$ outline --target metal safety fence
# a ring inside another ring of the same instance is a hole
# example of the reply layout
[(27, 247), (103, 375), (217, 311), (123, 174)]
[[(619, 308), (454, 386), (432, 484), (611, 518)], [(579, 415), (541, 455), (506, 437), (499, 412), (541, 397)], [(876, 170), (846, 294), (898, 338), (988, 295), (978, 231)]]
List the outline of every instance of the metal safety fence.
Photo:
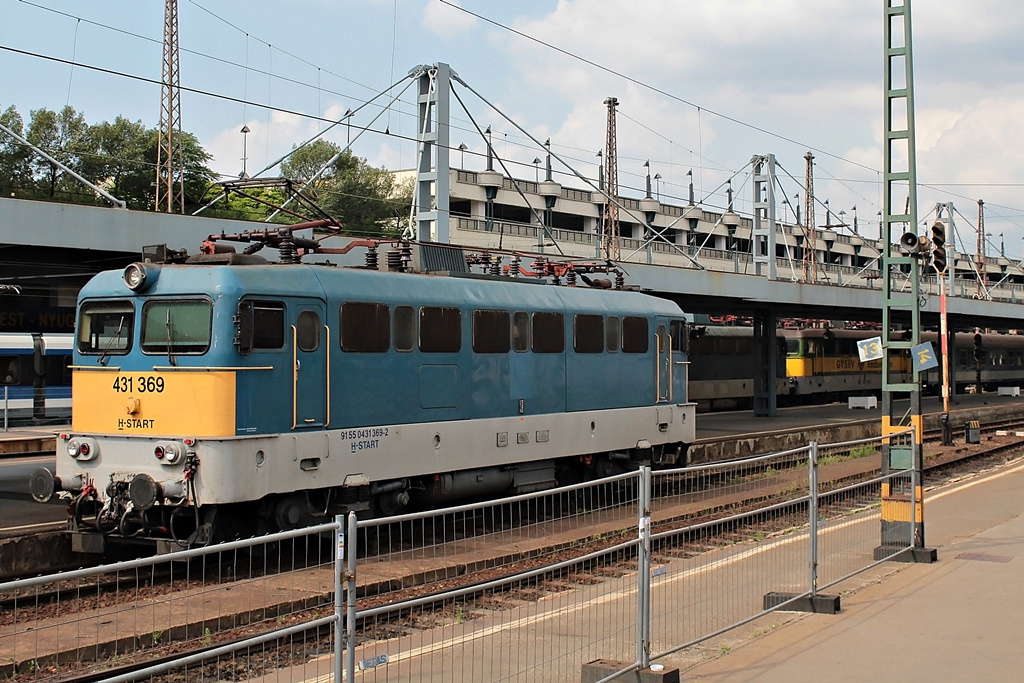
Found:
[[(579, 680), (581, 669), (602, 661), (602, 682), (657, 662), (678, 663), (688, 650), (779, 609), (792, 609), (878, 563), (880, 492), (883, 482), (909, 473), (878, 474), (881, 438), (795, 449), (728, 463), (651, 472), (649, 468), (582, 484), (489, 502), (382, 519), (358, 519), (354, 513), (315, 528), (36, 579), (0, 584), (0, 680), (70, 680), (87, 671), (110, 671), (110, 681), (535, 681)], [(888, 538), (888, 557), (914, 546), (912, 524), (905, 540)], [(134, 660), (147, 662), (145, 670), (119, 672)], [(910, 431), (886, 437), (893, 443), (913, 440)]]
[(334, 629), (339, 620), (334, 598), (336, 591), (336, 560), (332, 541), (338, 525), (332, 523), (317, 527), (11, 582), (0, 583), (0, 681), (58, 681), (73, 680), (142, 681), (170, 672), (169, 681), (248, 680), (294, 662), (310, 675), (333, 673)]

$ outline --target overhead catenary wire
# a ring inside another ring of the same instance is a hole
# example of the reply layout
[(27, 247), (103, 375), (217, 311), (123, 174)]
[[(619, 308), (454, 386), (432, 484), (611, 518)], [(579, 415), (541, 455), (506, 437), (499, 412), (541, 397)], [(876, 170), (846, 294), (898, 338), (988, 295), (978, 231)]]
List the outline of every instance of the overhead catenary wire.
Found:
[(810, 149), (815, 152), (874, 172), (876, 169), (827, 151), (811, 146), (789, 137), (752, 124), (720, 112), (703, 107), (682, 97), (572, 52), (518, 30), (485, 16), (462, 7), (448, 0), (438, 0), (443, 4), (540, 45), (605, 72), (623, 79), (640, 87), (694, 108), (698, 111), (702, 110), (722, 119), (786, 142)]
[[(77, 22), (85, 22), (120, 32), (126, 35), (134, 36), (144, 40), (158, 42), (156, 39), (149, 38), (135, 33), (114, 27), (108, 26), (99, 22), (91, 21), (63, 12), (34, 3), (27, 0), (18, 0), (24, 4), (32, 6), (45, 11), (51, 12), (72, 18)], [(245, 30), (239, 26), (233, 24), (197, 2), (190, 0), (190, 4), (209, 14), (232, 28), (244, 34)], [(319, 70), (323, 68), (293, 53), (271, 44), (267, 43), (269, 45), (274, 49), (305, 64), (307, 64)], [(308, 87), (314, 87), (297, 79), (290, 79), (283, 75), (271, 73), (267, 75), (275, 80), (282, 79), (280, 80), (289, 81), (301, 84)], [(368, 87), (355, 80), (346, 77), (338, 73), (325, 68), (324, 72), (345, 80), (361, 87)], [(212, 59), (217, 59), (225, 63), (233, 63), (228, 60), (225, 60), (193, 50), (192, 53)], [(680, 101), (694, 107), (698, 113), (698, 118), (700, 115), (700, 111), (701, 107), (682, 98), (675, 98)], [(944, 184), (939, 186), (922, 183), (921, 182), (920, 187), (928, 187), (936, 189), (947, 185)], [(1011, 186), (1012, 184), (997, 183), (999, 184), (981, 185), (978, 186), (997, 186), (1002, 187), (1007, 186)], [(320, 122), (328, 121), (331, 119), (324, 117), (310, 117)], [(402, 110), (402, 106), (396, 109), (402, 116), (409, 115)], [(397, 140), (409, 140), (412, 138), (401, 136), (395, 136)], [(1005, 218), (1018, 228), (1021, 224), (1014, 222), (1009, 218)], [(715, 116), (721, 116), (721, 114), (712, 110), (707, 110)], [(947, 186), (954, 186), (958, 185), (969, 186), (973, 186), (970, 184), (950, 184)], [(1024, 211), (1010, 207), (1003, 207), (1012, 211)], [(821, 150), (815, 150), (829, 156), (835, 156)], [(648, 86), (641, 81), (633, 81), (646, 87)], [(76, 60), (72, 59), (71, 64), (74, 69)], [(319, 92), (321, 88), (319, 82), (315, 87), (317, 87)], [(954, 195), (967, 199), (971, 198), (961, 195)], [(665, 93), (666, 96), (673, 97), (672, 93)], [(273, 108), (278, 111), (287, 111), (280, 108)], [(342, 97), (348, 97), (341, 93), (336, 93)], [(699, 158), (703, 160), (703, 156), (698, 153)], [(622, 74), (619, 74), (620, 76), (628, 78), (628, 77)], [(836, 157), (845, 161), (849, 161), (840, 157)], [(335, 92), (330, 90), (325, 90), (325, 92)], [(556, 45), (550, 47), (557, 49)], [(701, 171), (703, 171), (703, 163), (701, 166)], [(770, 134), (771, 134), (771, 131), (765, 131)], [(597, 64), (596, 66), (600, 67), (601, 65)], [(243, 97), (243, 101), (247, 99)], [(754, 129), (758, 129), (755, 125)], [(865, 168), (869, 167), (861, 165)], [(254, 69), (254, 72), (259, 71)], [(255, 105), (258, 106), (265, 106), (263, 105)], [(318, 74), (318, 81), (319, 79), (319, 72)], [(723, 117), (728, 119), (730, 117)], [(450, 5), (452, 3), (446, 3)], [(567, 50), (567, 54), (570, 54)], [(743, 123), (741, 120), (739, 123)]]

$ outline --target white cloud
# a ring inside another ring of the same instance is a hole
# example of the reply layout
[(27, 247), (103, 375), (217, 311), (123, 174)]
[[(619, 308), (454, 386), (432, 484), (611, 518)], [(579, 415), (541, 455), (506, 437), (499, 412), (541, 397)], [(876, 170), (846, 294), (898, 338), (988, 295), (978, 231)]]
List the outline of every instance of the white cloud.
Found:
[[(448, 38), (473, 30), (478, 25), (475, 17), (436, 0), (430, 0), (424, 7), (422, 17), (423, 26), (432, 32)], [(448, 1), (457, 6), (459, 3), (454, 0)]]

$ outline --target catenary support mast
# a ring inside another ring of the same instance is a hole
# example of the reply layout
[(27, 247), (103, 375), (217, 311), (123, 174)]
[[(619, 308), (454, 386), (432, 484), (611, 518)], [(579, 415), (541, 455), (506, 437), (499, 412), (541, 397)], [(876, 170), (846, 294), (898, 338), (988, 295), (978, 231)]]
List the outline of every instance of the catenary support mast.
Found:
[(178, 0), (165, 0), (165, 10), (163, 44), (163, 59), (161, 95), (161, 108), (156, 175), (155, 210), (171, 213), (184, 213), (184, 168), (181, 144), (181, 114), (178, 27)]
[(618, 192), (617, 168), (616, 109), (619, 101), (614, 97), (610, 97), (605, 100), (607, 111), (606, 143), (604, 152), (605, 168), (605, 189), (608, 197), (605, 203), (602, 224), (602, 244), (605, 258), (615, 261), (620, 259), (619, 229), (617, 196)]
[[(910, 0), (884, 0), (885, 39), (884, 54), (884, 155), (882, 279), (883, 283), (882, 450), (882, 474), (895, 474), (882, 485), (881, 542), (875, 552), (877, 559), (888, 557), (905, 561), (934, 561), (937, 552), (925, 547), (923, 507), (923, 452), (920, 377), (914, 352), (920, 341), (920, 304), (921, 242), (917, 236), (918, 215), (914, 99)], [(893, 362), (914, 362), (910, 381), (893, 373)], [(909, 397), (909, 409), (895, 416), (895, 398)], [(899, 255), (893, 254), (894, 226), (907, 253)], [(895, 339), (897, 321), (910, 328)], [(912, 427), (912, 434), (900, 434)], [(910, 545), (910, 552), (900, 552)]]

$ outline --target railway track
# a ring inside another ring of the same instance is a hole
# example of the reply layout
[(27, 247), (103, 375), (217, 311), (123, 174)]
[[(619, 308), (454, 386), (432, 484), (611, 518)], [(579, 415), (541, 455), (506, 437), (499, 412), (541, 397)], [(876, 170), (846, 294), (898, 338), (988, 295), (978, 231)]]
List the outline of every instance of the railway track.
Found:
[[(744, 499), (725, 502), (708, 499), (699, 510), (665, 516), (653, 528), (654, 533), (679, 530), (681, 534), (656, 544), (652, 549), (655, 562), (667, 563), (715, 549), (769, 536), (795, 524), (797, 506), (783, 506), (768, 516), (760, 510), (774, 495), (752, 490)], [(493, 578), (486, 571), (423, 585), (411, 580), (402, 591), (389, 591), (373, 586), (361, 587), (360, 608), (395, 602), (457, 587), (471, 589), (458, 619), (474, 618), (540, 599), (582, 584), (597, 583), (635, 571), (635, 557), (621, 555), (574, 570), (551, 575), (513, 591), (497, 592), (482, 590), (473, 593), (472, 588)], [(1012, 431), (1024, 424), (1021, 420), (985, 425), (982, 444), (974, 447), (958, 446), (942, 450), (926, 460), (926, 480), (931, 485), (958, 478), (981, 467), (994, 467), (1024, 448), (1019, 438), (992, 438), (995, 429)], [(495, 570), (508, 576), (542, 562), (546, 564), (580, 556), (614, 545), (622, 535), (635, 533), (635, 510), (623, 514), (618, 533), (579, 531), (577, 542), (565, 547), (550, 547)], [(358, 639), (365, 641), (429, 628), (442, 623), (451, 623), (455, 606), (440, 604), (434, 608), (411, 611), (381, 630), (381, 625), (367, 622), (359, 625)], [(856, 485), (856, 479), (873, 477), (878, 470), (864, 467), (860, 473), (832, 478), (830, 487), (852, 486), (840, 500), (822, 508), (821, 515), (825, 520), (878, 504), (877, 484)], [(293, 638), (286, 646), (264, 649), (248, 667), (261, 670), (260, 660), (297, 663), (313, 652), (329, 652), (331, 635), (314, 632)], [(208, 644), (189, 647), (188, 652), (211, 648), (248, 637), (254, 630), (247, 627), (243, 636), (227, 630), (207, 634)], [(190, 589), (188, 580), (155, 577), (147, 592), (158, 591), (169, 594)], [(87, 588), (74, 588), (89, 592), (87, 599), (100, 603), (116, 579), (108, 585), (95, 582)], [(19, 676), (19, 680), (97, 681), (84, 671), (80, 677), (52, 679), (44, 676)], [(63, 586), (49, 594), (34, 595), (33, 600), (42, 606), (56, 597), (59, 589), (67, 596), (70, 586)], [(699, 538), (686, 538), (681, 529), (699, 523), (705, 524)], [(152, 665), (157, 652), (151, 650), (140, 663), (122, 663), (121, 667)], [(14, 602), (9, 597), (0, 603), (0, 614), (10, 613)], [(301, 620), (302, 611), (292, 613), (287, 619)], [(181, 652), (170, 652), (158, 656), (179, 657)], [(43, 618), (47, 612), (41, 607), (35, 618)], [(324, 603), (330, 605), (331, 594), (323, 595)], [(677, 485), (684, 489), (691, 485), (681, 480)], [(718, 523), (714, 520), (728, 516), (729, 520)], [(106, 669), (103, 676), (114, 675)]]

